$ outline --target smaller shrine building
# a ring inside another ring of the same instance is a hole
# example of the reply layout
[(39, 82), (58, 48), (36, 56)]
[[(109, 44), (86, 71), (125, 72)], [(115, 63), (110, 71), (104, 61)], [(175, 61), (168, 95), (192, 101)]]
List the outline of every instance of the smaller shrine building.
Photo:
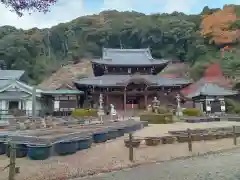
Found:
[(199, 108), (204, 112), (209, 113), (207, 114), (214, 113), (223, 113), (226, 111), (225, 102), (225, 97), (233, 97), (238, 94), (237, 92), (232, 90), (232, 84), (230, 80), (224, 76), (220, 66), (219, 64), (213, 64), (207, 68), (205, 72), (203, 77), (201, 79), (194, 83), (181, 90), (181, 94), (185, 97), (187, 101), (193, 101), (195, 107)]

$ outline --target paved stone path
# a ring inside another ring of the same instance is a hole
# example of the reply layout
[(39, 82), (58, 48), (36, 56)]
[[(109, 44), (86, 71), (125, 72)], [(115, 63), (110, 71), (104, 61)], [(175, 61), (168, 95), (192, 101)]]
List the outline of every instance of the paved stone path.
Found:
[[(240, 149), (223, 153), (199, 157), (195, 157), (190, 159), (170, 161), (162, 163), (140, 166), (135, 168), (106, 174), (102, 174), (94, 177), (83, 178), (83, 180), (240, 180)], [(81, 178), (76, 180), (82, 180)]]

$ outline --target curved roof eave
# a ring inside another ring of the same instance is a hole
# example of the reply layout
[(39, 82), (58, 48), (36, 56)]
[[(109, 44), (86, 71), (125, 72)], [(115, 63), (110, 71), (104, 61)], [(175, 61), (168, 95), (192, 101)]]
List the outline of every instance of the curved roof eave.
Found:
[(118, 63), (113, 63), (112, 61), (108, 60), (92, 60), (91, 63), (96, 64), (112, 65), (119, 66), (158, 66), (165, 65), (167, 66), (170, 61), (166, 60), (153, 60), (151, 61), (150, 59), (150, 63), (140, 64), (134, 63), (124, 64), (126, 63), (122, 64), (120, 62)]
[[(105, 80), (101, 81), (101, 80), (95, 82), (92, 80), (90, 78), (88, 82), (88, 79), (84, 79), (86, 80), (85, 82), (80, 80), (81, 81), (74, 81), (75, 86), (90, 86), (107, 87), (124, 87), (132, 80), (130, 79), (126, 79), (126, 81), (122, 81), (110, 82)], [(158, 82), (152, 82), (148, 80), (145, 81), (149, 83), (147, 83), (149, 87), (164, 87), (181, 86), (185, 86), (191, 84), (191, 81), (188, 80), (184, 81), (176, 81), (171, 82), (171, 78), (170, 80), (169, 78), (170, 82), (163, 83), (163, 85), (160, 81)]]

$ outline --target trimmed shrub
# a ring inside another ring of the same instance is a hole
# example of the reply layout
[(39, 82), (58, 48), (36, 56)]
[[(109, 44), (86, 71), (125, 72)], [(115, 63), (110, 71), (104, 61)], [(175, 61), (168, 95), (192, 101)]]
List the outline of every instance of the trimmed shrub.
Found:
[(142, 121), (146, 121), (150, 124), (166, 124), (173, 123), (173, 114), (171, 113), (160, 114), (152, 113), (144, 113), (146, 114), (141, 114), (140, 116), (140, 120)]
[(234, 100), (230, 99), (225, 99), (226, 109), (227, 112), (229, 113), (233, 113), (240, 114), (240, 103)]
[(163, 106), (159, 106), (161, 107), (158, 107), (158, 113), (161, 114), (169, 113), (170, 111), (167, 107)]
[(76, 117), (81, 117), (92, 116), (96, 117), (97, 115), (97, 113), (98, 111), (94, 109), (76, 109), (72, 111), (71, 116)]
[(201, 110), (200, 110), (196, 108), (188, 108), (183, 110), (183, 115), (188, 116), (201, 116), (202, 114)]

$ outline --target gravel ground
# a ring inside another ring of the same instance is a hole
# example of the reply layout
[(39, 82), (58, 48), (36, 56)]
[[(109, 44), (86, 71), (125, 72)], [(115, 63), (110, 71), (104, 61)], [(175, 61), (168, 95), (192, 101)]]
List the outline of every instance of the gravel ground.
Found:
[[(83, 151), (79, 151), (73, 155), (63, 156), (55, 156), (43, 161), (38, 161), (30, 160), (27, 158), (18, 158), (16, 161), (16, 166), (20, 168), (20, 173), (16, 175), (16, 180), (63, 180), (85, 176), (91, 174), (96, 174), (104, 172), (109, 172), (115, 170), (119, 170), (136, 165), (159, 161), (167, 161), (176, 158), (208, 153), (209, 152), (229, 149), (237, 147), (233, 144), (233, 138), (210, 141), (193, 142), (193, 152), (189, 152), (188, 149), (187, 143), (178, 143), (165, 145), (161, 145), (154, 147), (146, 146), (143, 141), (139, 148), (134, 150), (134, 158), (135, 162), (131, 163), (128, 159), (128, 150), (124, 145), (124, 139), (129, 137), (125, 136), (102, 144), (94, 144), (92, 148)], [(9, 159), (3, 154), (0, 158), (0, 180), (6, 180), (8, 175), (8, 170), (1, 171), (2, 168), (9, 164)], [(167, 172), (168, 168), (164, 164), (162, 170), (170, 175), (172, 174)], [(240, 147), (240, 138), (238, 138), (237, 148)], [(208, 163), (202, 163), (202, 166), (208, 166)], [(175, 165), (179, 168), (182, 168), (182, 165)], [(191, 169), (185, 171), (191, 173)], [(149, 180), (149, 178), (142, 178), (145, 180)], [(114, 178), (117, 180), (123, 178)], [(163, 129), (157, 130), (159, 131), (164, 130)], [(185, 172), (183, 170), (178, 172)], [(193, 165), (189, 165), (190, 168)], [(176, 180), (178, 179), (174, 178), (172, 179)]]
[(228, 121), (222, 121), (218, 122), (211, 122), (193, 123), (189, 123), (179, 122), (172, 124), (149, 124), (149, 126), (142, 129), (134, 133), (134, 136), (141, 137), (155, 137), (163, 135), (168, 133), (168, 131), (174, 131), (185, 130), (189, 128), (192, 129), (203, 129), (216, 128), (229, 127), (229, 128), (233, 127), (233, 125), (237, 127), (236, 130), (238, 133), (240, 130), (240, 122)]
[(240, 180), (240, 149), (234, 150), (228, 152), (216, 154), (205, 156), (201, 156), (183, 160), (177, 160), (148, 165), (139, 166), (135, 168), (96, 176), (97, 177), (82, 178), (82, 180)]
[[(158, 161), (167, 161), (172, 159), (207, 153), (237, 147), (233, 145), (233, 139), (225, 139), (213, 141), (205, 141), (193, 143), (193, 152), (188, 151), (186, 143), (180, 143), (165, 145), (161, 145), (154, 147), (147, 146), (143, 144), (134, 151), (134, 156), (135, 162), (131, 163), (128, 159), (128, 149), (124, 147), (123, 138), (121, 138), (116, 140), (101, 144), (96, 145), (88, 150), (78, 152), (72, 155), (64, 156), (55, 156), (43, 161), (36, 161), (25, 158), (21, 158), (17, 159), (16, 164), (20, 169), (20, 174), (17, 173), (16, 180), (63, 180), (85, 176), (92, 174), (106, 173), (111, 171), (118, 170), (141, 164), (151, 163)], [(4, 156), (0, 156), (0, 162), (2, 168), (9, 163), (9, 159)], [(6, 170), (1, 172), (0, 180), (6, 180), (9, 172)], [(240, 142), (238, 142), (238, 146), (240, 149)]]

